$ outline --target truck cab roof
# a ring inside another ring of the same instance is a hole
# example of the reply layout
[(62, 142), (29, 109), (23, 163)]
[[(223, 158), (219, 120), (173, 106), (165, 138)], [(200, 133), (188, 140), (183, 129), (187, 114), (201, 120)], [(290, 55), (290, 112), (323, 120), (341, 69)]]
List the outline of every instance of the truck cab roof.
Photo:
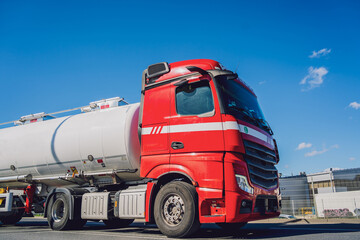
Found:
[[(164, 73), (159, 76), (154, 77), (148, 82), (152, 84), (156, 83), (154, 84), (179, 77), (183, 77), (183, 76), (188, 74), (192, 74), (193, 72), (186, 68), (191, 66), (199, 68), (203, 70), (223, 70), (219, 62), (213, 60), (207, 59), (195, 59), (193, 60), (181, 61), (172, 63), (170, 64), (164, 63), (156, 64), (152, 65), (152, 66), (164, 64), (165, 69), (167, 67), (168, 69), (164, 71), (166, 73)], [(149, 70), (151, 66), (149, 66), (148, 70), (149, 72)]]
[[(197, 68), (200, 70), (209, 71), (213, 70), (214, 71), (227, 71), (219, 62), (209, 59), (194, 59), (192, 60), (180, 61), (169, 64), (165, 62), (149, 66), (146, 70), (149, 75), (150, 71), (150, 68), (153, 67), (155, 68), (155, 72), (154, 77), (150, 74), (150, 78), (146, 80), (147, 88), (151, 86), (157, 85), (161, 85), (170, 81), (171, 81), (194, 74), (195, 73), (187, 68), (192, 67)], [(250, 92), (255, 96), (257, 96), (252, 89), (239, 78), (236, 81), (246, 88)]]

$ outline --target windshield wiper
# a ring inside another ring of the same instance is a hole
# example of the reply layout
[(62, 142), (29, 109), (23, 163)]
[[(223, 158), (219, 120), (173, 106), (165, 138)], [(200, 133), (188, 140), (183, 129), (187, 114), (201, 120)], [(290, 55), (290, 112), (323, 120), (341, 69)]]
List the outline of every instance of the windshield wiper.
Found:
[(260, 118), (256, 118), (261, 124), (269, 133), (271, 135), (273, 135), (274, 134), (268, 122), (264, 119)]
[(235, 106), (227, 106), (230, 108), (236, 110), (241, 113), (246, 117), (256, 124), (259, 127), (264, 129), (269, 132), (270, 135), (273, 135), (273, 132), (268, 122), (264, 119), (255, 117), (254, 115), (255, 114), (250, 111), (246, 109)]
[(243, 114), (243, 116), (247, 117), (250, 120), (255, 123), (255, 125), (259, 126), (259, 127), (261, 126), (259, 121), (253, 116), (251, 112), (243, 108), (242, 108), (235, 106), (228, 106), (228, 108), (233, 109)]

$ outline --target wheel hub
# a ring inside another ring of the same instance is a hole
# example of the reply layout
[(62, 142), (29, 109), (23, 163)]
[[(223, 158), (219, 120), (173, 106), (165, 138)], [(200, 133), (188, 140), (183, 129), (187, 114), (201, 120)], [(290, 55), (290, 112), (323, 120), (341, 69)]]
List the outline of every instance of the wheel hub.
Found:
[(184, 203), (182, 199), (179, 195), (175, 194), (172, 194), (165, 199), (165, 202), (163, 206), (163, 215), (165, 220), (167, 224), (172, 225), (172, 226), (180, 224), (180, 223), (183, 218), (185, 211), (185, 207)]
[(52, 219), (56, 222), (60, 222), (64, 215), (65, 210), (64, 203), (61, 199), (57, 199), (54, 203), (52, 207)]

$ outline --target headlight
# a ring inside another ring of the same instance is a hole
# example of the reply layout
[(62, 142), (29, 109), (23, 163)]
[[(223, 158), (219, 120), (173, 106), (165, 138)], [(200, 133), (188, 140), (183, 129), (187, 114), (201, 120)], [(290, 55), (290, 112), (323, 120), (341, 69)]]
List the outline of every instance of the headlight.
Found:
[(246, 177), (242, 175), (236, 174), (235, 175), (237, 182), (237, 183), (241, 190), (242, 190), (248, 193), (253, 194), (254, 190), (249, 184)]

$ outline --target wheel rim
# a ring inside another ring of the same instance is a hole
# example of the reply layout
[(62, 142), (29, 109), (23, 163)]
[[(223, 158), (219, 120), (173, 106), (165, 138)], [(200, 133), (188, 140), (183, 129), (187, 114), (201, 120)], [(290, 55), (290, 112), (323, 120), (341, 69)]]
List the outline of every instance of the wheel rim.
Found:
[(184, 216), (185, 212), (185, 206), (184, 202), (180, 196), (176, 194), (170, 194), (165, 198), (163, 206), (163, 217), (165, 221), (168, 225), (175, 226), (180, 224)]
[(52, 207), (52, 218), (55, 222), (59, 222), (63, 219), (65, 211), (65, 208), (64, 203), (61, 199), (57, 199), (54, 203)]

